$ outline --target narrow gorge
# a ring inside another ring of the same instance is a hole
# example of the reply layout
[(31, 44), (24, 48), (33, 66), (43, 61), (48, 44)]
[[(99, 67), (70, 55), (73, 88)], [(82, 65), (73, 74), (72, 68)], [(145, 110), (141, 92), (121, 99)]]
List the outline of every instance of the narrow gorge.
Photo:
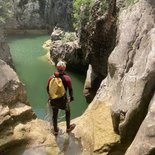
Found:
[[(72, 16), (73, 10), (73, 1), (69, 0), (62, 1), (62, 0), (55, 1), (44, 0), (21, 0), (17, 2), (11, 0), (15, 14), (1, 26), (0, 33), (0, 116), (0, 155), (54, 155), (58, 154), (75, 155), (155, 155), (155, 126), (154, 122), (155, 116), (155, 40), (155, 0), (112, 0), (108, 1), (104, 0), (92, 0), (91, 3), (85, 3), (80, 8), (81, 17), (87, 14), (89, 18), (82, 18), (80, 22), (80, 27), (74, 32)], [(50, 55), (53, 60), (57, 62), (57, 58), (62, 57), (68, 62), (69, 66), (79, 66), (86, 75), (83, 92), (87, 102), (90, 104), (82, 115), (71, 121), (77, 125), (71, 134), (65, 134), (65, 122), (61, 122), (59, 126), (61, 130), (60, 134), (56, 138), (51, 132), (49, 122), (42, 120), (37, 117), (28, 100), (24, 84), (20, 81), (10, 54), (10, 50), (6, 38), (8, 33), (40, 33), (50, 33), (52, 42), (50, 45)], [(62, 40), (61, 34), (58, 36), (53, 33), (60, 28), (63, 30), (63, 36), (69, 32), (76, 34), (73, 40), (66, 41)]]

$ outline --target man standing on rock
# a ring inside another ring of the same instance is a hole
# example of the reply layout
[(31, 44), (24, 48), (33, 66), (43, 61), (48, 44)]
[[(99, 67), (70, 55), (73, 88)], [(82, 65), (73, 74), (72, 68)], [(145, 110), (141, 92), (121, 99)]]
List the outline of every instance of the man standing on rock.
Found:
[[(50, 76), (48, 82), (47, 88), (47, 92), (49, 96), (49, 102), (52, 108), (53, 114), (52, 118), (53, 120), (54, 135), (58, 135), (59, 129), (57, 124), (58, 114), (59, 109), (61, 109), (65, 110), (66, 120), (66, 132), (68, 133), (72, 131), (75, 127), (75, 124), (71, 124), (70, 126), (70, 109), (69, 102), (70, 102), (74, 100), (73, 96), (73, 92), (72, 87), (71, 78), (63, 72), (66, 70), (66, 66), (65, 62), (61, 61), (59, 61), (56, 66), (58, 71), (59, 72), (55, 72), (54, 75)], [(67, 90), (69, 90), (69, 98), (67, 98)]]

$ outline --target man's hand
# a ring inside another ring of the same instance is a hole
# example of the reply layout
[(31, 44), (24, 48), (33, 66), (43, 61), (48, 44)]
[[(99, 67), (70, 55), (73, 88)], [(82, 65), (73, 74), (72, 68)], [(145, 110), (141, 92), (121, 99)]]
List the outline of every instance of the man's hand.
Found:
[(67, 100), (68, 104), (69, 103), (75, 99), (72, 97), (68, 97)]

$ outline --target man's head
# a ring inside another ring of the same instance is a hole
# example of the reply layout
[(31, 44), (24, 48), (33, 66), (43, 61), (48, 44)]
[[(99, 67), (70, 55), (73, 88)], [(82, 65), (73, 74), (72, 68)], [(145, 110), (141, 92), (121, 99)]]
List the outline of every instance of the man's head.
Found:
[(61, 60), (61, 61), (58, 62), (56, 66), (58, 71), (65, 71), (66, 69), (66, 63), (65, 62)]

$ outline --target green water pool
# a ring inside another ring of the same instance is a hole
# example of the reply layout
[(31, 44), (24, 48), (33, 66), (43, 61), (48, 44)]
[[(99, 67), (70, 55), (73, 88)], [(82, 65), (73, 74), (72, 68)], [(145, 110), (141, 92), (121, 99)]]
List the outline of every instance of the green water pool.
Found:
[[(47, 51), (41, 47), (46, 40), (50, 39), (48, 35), (25, 35), (23, 36), (8, 36), (8, 41), (10, 48), (11, 53), (15, 67), (20, 79), (25, 85), (26, 90), (28, 99), (34, 111), (37, 115), (39, 118), (44, 119), (47, 113), (47, 100), (48, 96), (46, 91), (47, 81), (50, 75), (52, 75), (55, 70), (55, 66), (54, 68), (47, 60), (47, 59), (46, 55)], [(78, 117), (79, 116), (84, 112), (87, 107), (87, 104), (83, 95), (83, 87), (85, 78), (84, 75), (67, 71), (65, 72), (71, 77), (72, 81), (73, 88), (74, 94), (74, 99), (75, 99), (71, 104), (71, 110), (72, 118)]]

